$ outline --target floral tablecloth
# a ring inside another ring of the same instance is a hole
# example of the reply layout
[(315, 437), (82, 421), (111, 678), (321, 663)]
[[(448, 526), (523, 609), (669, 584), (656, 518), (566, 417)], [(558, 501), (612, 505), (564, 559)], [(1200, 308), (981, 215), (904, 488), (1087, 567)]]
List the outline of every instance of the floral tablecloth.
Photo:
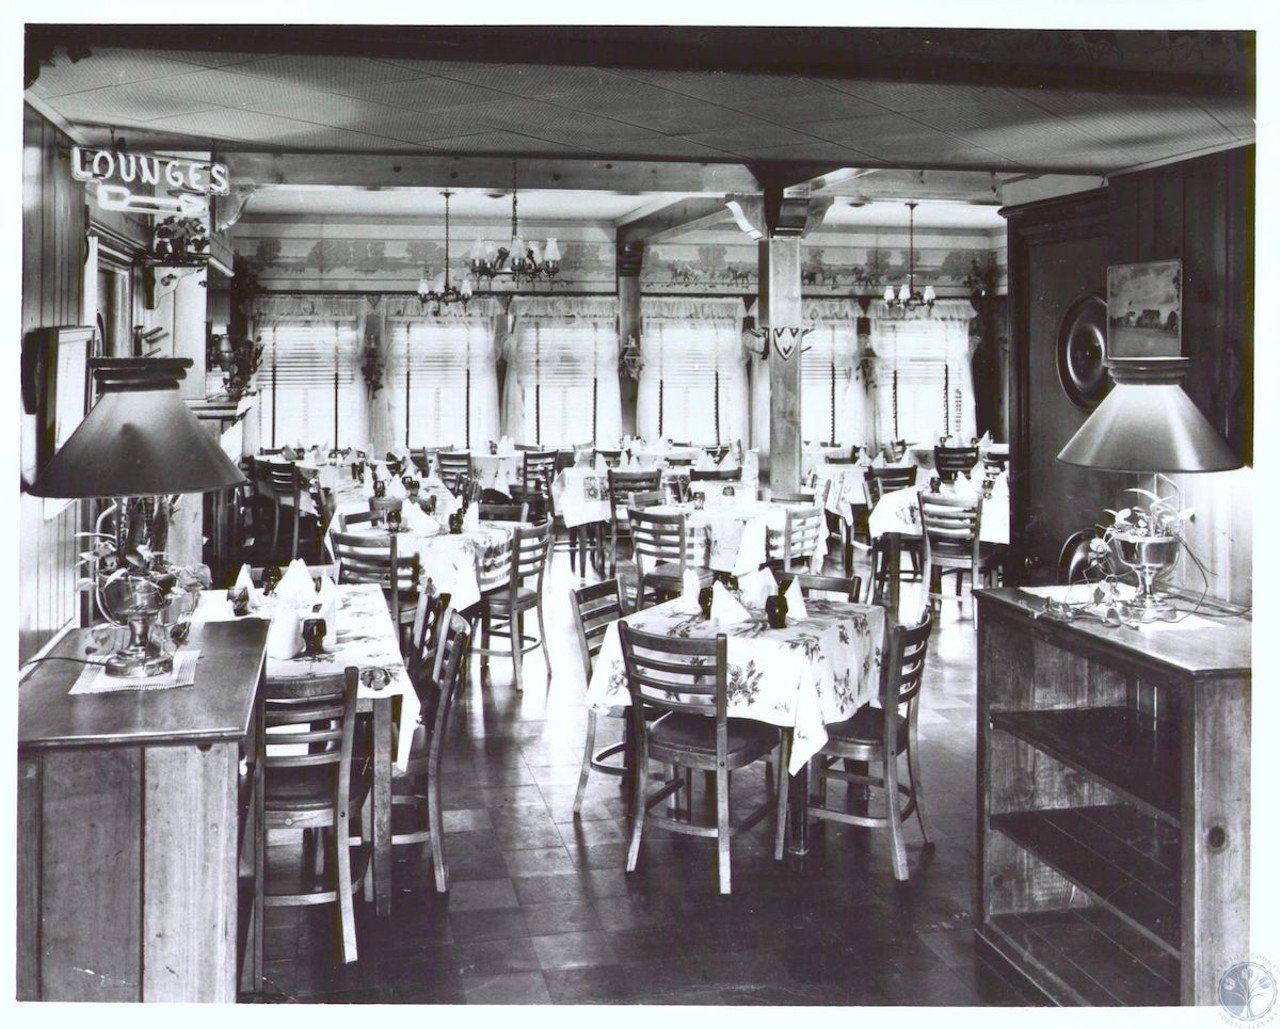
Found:
[[(896, 532), (906, 536), (921, 537), (921, 531), (917, 496), (927, 485), (913, 488), (898, 490), (885, 494), (869, 515), (868, 526), (870, 535), (875, 539), (887, 532)], [(980, 541), (993, 544), (1009, 544), (1009, 496), (1006, 476), (1002, 475), (997, 480), (990, 499), (984, 499), (979, 534)], [(956, 490), (944, 484), (940, 490), (946, 495), (956, 495)]]
[(566, 526), (572, 528), (588, 523), (608, 521), (610, 516), (607, 473), (593, 468), (579, 467), (563, 468), (552, 481), (552, 495), (556, 513), (563, 518)]
[[(266, 677), (273, 681), (330, 673), (354, 665), (362, 671), (359, 697), (374, 700), (398, 696), (400, 700), (398, 745), (394, 760), (400, 770), (407, 769), (413, 733), (420, 711), (420, 702), (410, 680), (399, 650), (398, 638), (381, 588), (374, 584), (345, 584), (338, 586), (336, 645), (318, 657), (266, 658)], [(201, 597), (192, 621), (227, 621), (235, 618), (224, 591), (206, 591)], [(259, 614), (269, 617), (271, 600), (269, 596)]]
[[(398, 534), (397, 548), (400, 553), (417, 553), (423, 580), (430, 578), (441, 592), (450, 594), (453, 606), (461, 610), (477, 602), (482, 592), (507, 584), (510, 577), (510, 546), (516, 523), (491, 521), (482, 523), (459, 534), (450, 534), (442, 521), (440, 530), (426, 535), (404, 530)], [(367, 523), (358, 523), (349, 530), (354, 534), (385, 535), (386, 529), (374, 528)]]
[[(878, 695), (885, 617), (884, 608), (811, 598), (806, 603), (808, 618), (790, 620), (784, 629), (772, 629), (759, 611), (751, 621), (728, 626), (675, 610), (680, 601), (671, 601), (627, 616), (624, 621), (639, 630), (679, 638), (712, 638), (722, 632), (728, 637), (728, 714), (794, 729), (789, 771), (794, 774), (822, 747), (828, 737), (824, 725), (851, 717), (862, 705)], [(609, 626), (588, 687), (586, 702), (597, 712), (630, 705), (617, 623)]]
[(513, 454), (472, 454), (471, 461), (473, 477), (482, 488), (491, 489), (509, 495), (511, 484), (522, 482), (523, 470), (523, 454), (518, 452)]

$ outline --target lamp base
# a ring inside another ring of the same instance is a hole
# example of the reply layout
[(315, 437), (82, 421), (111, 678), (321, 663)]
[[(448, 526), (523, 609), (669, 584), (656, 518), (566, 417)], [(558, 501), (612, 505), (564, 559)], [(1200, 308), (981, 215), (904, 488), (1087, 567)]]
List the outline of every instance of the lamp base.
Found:
[(107, 675), (113, 677), (140, 678), (171, 674), (173, 670), (173, 660), (171, 655), (135, 655), (120, 651), (108, 658), (105, 665)]
[(1125, 621), (1146, 624), (1158, 621), (1167, 621), (1176, 618), (1176, 608), (1171, 598), (1165, 596), (1152, 594), (1150, 595), (1140, 595), (1131, 600), (1120, 605), (1121, 616)]

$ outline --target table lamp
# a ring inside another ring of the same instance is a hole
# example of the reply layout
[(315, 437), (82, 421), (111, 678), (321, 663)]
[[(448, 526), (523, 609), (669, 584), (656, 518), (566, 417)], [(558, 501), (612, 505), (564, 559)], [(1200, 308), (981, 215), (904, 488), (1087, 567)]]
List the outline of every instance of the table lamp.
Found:
[[(1056, 457), (1064, 463), (1106, 471), (1156, 474), (1157, 481), (1165, 473), (1223, 472), (1241, 467), (1242, 463), (1179, 385), (1190, 367), (1189, 359), (1178, 357), (1109, 360), (1105, 362), (1115, 386)], [(1139, 581), (1138, 594), (1128, 605), (1131, 615), (1142, 623), (1170, 617), (1174, 610), (1171, 601), (1155, 593), (1155, 580), (1174, 566), (1181, 550), (1178, 536), (1157, 535), (1114, 539), (1116, 557), (1135, 572)]]
[[(117, 506), (116, 525), (117, 553), (123, 553), (127, 499), (209, 492), (242, 484), (246, 479), (188, 408), (178, 393), (178, 382), (192, 363), (190, 359), (120, 359), (94, 361), (94, 373), (102, 396), (60, 450), (56, 452), (28, 492), (38, 497), (115, 500)], [(172, 670), (172, 658), (151, 636), (151, 626), (165, 605), (160, 589), (144, 578), (126, 578), (107, 598), (98, 590), (98, 603), (107, 619), (130, 626), (130, 641), (107, 659), (106, 670), (109, 675), (134, 677), (166, 674)]]

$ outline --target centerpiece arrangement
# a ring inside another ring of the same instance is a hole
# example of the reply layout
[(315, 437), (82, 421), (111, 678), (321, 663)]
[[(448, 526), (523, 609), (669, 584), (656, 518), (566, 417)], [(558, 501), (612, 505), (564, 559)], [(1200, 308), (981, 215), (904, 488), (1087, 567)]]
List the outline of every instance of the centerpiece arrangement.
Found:
[(124, 677), (143, 677), (167, 674), (173, 670), (172, 647), (184, 641), (201, 590), (211, 584), (210, 570), (204, 565), (179, 565), (169, 562), (164, 551), (174, 498), (134, 498), (127, 501), (125, 510), (116, 512), (122, 528), (117, 534), (94, 532), (78, 534), (93, 540), (90, 549), (80, 554), (80, 566), (87, 566), (87, 574), (78, 581), (79, 590), (94, 592), (99, 609), (110, 624), (130, 630), (129, 642), (106, 659), (107, 674)]

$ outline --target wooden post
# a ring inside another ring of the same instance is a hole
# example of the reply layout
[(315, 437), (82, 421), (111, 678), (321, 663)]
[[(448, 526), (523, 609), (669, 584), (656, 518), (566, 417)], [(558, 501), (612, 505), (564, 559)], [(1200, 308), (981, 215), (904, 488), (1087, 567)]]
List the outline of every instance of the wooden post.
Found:
[(770, 489), (793, 491), (799, 488), (801, 468), (801, 372), (802, 329), (800, 244), (808, 212), (808, 199), (785, 197), (780, 187), (766, 187), (763, 207), (767, 234), (758, 242), (759, 278), (758, 325), (769, 333), (760, 343), (767, 347), (769, 402), (768, 440), (758, 442), (768, 450)]
[[(617, 289), (619, 309), (619, 349), (624, 348), (630, 339), (641, 340), (641, 272), (644, 250), (644, 243), (623, 243), (619, 242), (616, 251)], [(614, 372), (620, 376), (622, 416), (622, 434), (635, 435), (636, 429), (638, 394), (638, 381), (622, 376), (620, 372)], [(616, 445), (616, 441), (605, 441), (610, 446)]]

